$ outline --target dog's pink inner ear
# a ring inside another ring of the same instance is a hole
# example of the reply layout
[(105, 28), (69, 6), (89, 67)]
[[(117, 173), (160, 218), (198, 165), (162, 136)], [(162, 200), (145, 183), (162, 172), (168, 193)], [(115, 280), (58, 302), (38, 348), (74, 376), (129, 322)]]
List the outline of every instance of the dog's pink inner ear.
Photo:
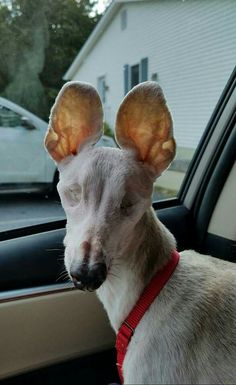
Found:
[(51, 112), (48, 130), (45, 137), (45, 147), (53, 159), (57, 162), (59, 162), (70, 155), (75, 155), (79, 149), (80, 146), (86, 143), (96, 143), (102, 134), (103, 120), (103, 112), (100, 98), (96, 90), (89, 84), (78, 82), (69, 82), (64, 85), (57, 98)]
[(173, 137), (172, 119), (169, 111), (162, 91), (159, 85), (154, 82), (146, 82), (138, 85), (131, 90), (124, 99), (118, 111), (116, 123), (116, 137), (118, 142), (122, 148), (132, 148), (136, 150), (139, 160), (150, 165), (156, 176), (159, 176), (168, 166), (175, 156), (175, 141)]

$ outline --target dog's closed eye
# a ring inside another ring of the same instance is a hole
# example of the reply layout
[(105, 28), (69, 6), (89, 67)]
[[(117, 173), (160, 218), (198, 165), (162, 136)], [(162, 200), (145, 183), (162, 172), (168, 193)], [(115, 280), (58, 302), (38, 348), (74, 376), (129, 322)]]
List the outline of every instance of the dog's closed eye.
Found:
[(81, 199), (82, 191), (81, 187), (77, 184), (68, 188), (65, 194), (67, 199), (68, 204), (73, 207), (78, 205)]
[(120, 205), (120, 210), (122, 214), (127, 215), (129, 214), (131, 210), (134, 205), (134, 204), (128, 197), (124, 197)]

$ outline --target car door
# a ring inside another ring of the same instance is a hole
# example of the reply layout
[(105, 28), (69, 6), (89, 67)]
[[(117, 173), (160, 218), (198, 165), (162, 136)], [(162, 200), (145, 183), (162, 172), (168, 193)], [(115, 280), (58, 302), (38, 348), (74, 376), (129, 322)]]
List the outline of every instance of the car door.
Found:
[(24, 115), (5, 105), (0, 100), (0, 161), (1, 165), (0, 172), (0, 184), (22, 184), (29, 183), (46, 182), (46, 155), (42, 145), (43, 137), (45, 132), (41, 127), (30, 120), (27, 116), (27, 111)]
[[(82, 293), (75, 290), (69, 282), (64, 282), (60, 274), (63, 267), (63, 248), (62, 243), (65, 232), (65, 221), (62, 221), (1, 233), (0, 252), (0, 332), (1, 336), (0, 353), (0, 376), (3, 384), (57, 383), (66, 384), (70, 381), (87, 384), (107, 383), (118, 379), (115, 367), (114, 341), (115, 337), (103, 308), (94, 293)], [(170, 229), (177, 239), (178, 250), (192, 248), (204, 253), (209, 253), (215, 257), (235, 262), (236, 223), (234, 218), (236, 189), (235, 166), (236, 130), (235, 120), (236, 90), (236, 71), (234, 71), (215, 109), (189, 168), (179, 193), (176, 197), (152, 203), (160, 220)]]

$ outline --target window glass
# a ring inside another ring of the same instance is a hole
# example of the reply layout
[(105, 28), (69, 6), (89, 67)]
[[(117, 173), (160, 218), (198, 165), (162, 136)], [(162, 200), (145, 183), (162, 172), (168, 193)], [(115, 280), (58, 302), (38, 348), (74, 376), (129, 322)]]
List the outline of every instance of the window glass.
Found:
[(20, 115), (4, 106), (0, 104), (0, 129), (6, 127), (19, 127), (21, 124), (21, 119)]
[(131, 66), (131, 87), (129, 88), (133, 88), (135, 85), (139, 84), (139, 64)]
[(140, 73), (141, 71), (140, 77), (140, 81), (143, 82), (148, 80), (148, 58), (143, 58), (145, 59), (142, 59), (140, 64), (141, 68)]
[(175, 137), (177, 144), (177, 155), (171, 166), (155, 183), (153, 200), (176, 196), (192, 157), (217, 102), (235, 65), (236, 57), (236, 2), (232, 0), (199, 0), (121, 1), (70, 1), (0, 0), (0, 41), (1, 45), (0, 66), (0, 231), (63, 219), (64, 213), (56, 193), (58, 174), (56, 166), (44, 150), (43, 141), (50, 111), (56, 96), (65, 81), (76, 80), (89, 82), (97, 88), (104, 106), (105, 121), (104, 125), (105, 135), (97, 145), (115, 146), (114, 133), (116, 113), (124, 96), (134, 85), (147, 80), (157, 81), (162, 87), (173, 116)]

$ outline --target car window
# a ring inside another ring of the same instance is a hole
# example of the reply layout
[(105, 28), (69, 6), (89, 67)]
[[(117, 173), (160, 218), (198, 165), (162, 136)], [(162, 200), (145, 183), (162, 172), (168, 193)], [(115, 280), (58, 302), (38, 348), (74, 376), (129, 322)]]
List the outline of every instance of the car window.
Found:
[(4, 106), (0, 104), (0, 128), (9, 127), (19, 127), (21, 124), (21, 119), (20, 115)]
[(57, 167), (44, 150), (43, 141), (48, 123), (48, 117), (56, 96), (65, 81), (78, 80), (88, 82), (96, 87), (103, 103), (104, 115), (104, 135), (96, 145), (116, 147), (114, 133), (116, 112), (123, 98), (132, 87), (141, 82), (149, 80), (157, 82), (162, 86), (172, 115), (177, 148), (176, 158), (165, 173), (156, 181), (153, 194), (153, 201), (176, 197), (192, 158), (218, 100), (235, 65), (236, 57), (236, 2), (232, 0), (186, 1), (175, 0), (155, 1), (82, 1), (72, 0), (68, 2), (60, 0), (56, 2), (27, 0), (0, 0), (0, 38), (1, 46), (0, 69), (0, 232), (63, 219), (65, 215), (59, 201), (56, 189), (58, 178)]

